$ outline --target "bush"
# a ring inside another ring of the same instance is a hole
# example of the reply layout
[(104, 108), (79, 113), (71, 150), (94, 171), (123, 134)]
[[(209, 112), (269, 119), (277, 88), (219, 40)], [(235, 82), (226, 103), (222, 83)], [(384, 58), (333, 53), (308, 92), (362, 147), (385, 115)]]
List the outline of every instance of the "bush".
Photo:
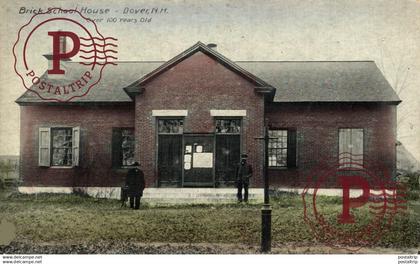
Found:
[(399, 175), (398, 180), (401, 183), (407, 188), (406, 195), (407, 200), (419, 200), (420, 196), (420, 181), (419, 183), (420, 177), (420, 171), (416, 171), (418, 172), (405, 172)]
[(410, 190), (420, 190), (420, 171), (416, 171), (418, 172), (401, 172), (401, 173), (398, 177), (398, 181), (401, 183), (405, 184)]
[(409, 175), (409, 180), (408, 184), (410, 188), (410, 189), (415, 190), (420, 190), (420, 171), (416, 172), (414, 172), (410, 174)]

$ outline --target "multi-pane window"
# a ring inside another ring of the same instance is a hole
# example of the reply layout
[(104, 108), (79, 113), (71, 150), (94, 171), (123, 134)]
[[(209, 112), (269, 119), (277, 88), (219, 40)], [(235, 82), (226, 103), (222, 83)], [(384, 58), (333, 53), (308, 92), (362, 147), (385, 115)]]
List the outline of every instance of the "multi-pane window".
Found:
[(158, 133), (161, 134), (182, 134), (183, 132), (183, 119), (159, 119), (158, 122)]
[(72, 166), (72, 128), (54, 128), (51, 130), (52, 138), (52, 160), (51, 162), (52, 166)]
[(292, 168), (297, 166), (297, 133), (295, 128), (285, 128), (283, 129), (270, 129), (268, 133), (269, 134), (268, 149), (268, 166), (271, 168)]
[(268, 149), (268, 165), (271, 167), (286, 167), (287, 165), (288, 144), (288, 131), (284, 129), (285, 130), (269, 130), (269, 138)]
[(134, 163), (135, 162), (134, 155), (135, 148), (134, 131), (133, 129), (122, 129), (121, 132), (121, 146), (122, 162), (122, 166), (128, 166)]
[(339, 130), (339, 161), (340, 167), (353, 167), (357, 168), (363, 166), (363, 129), (359, 128), (344, 128)]
[(39, 166), (43, 166), (47, 167), (52, 166), (79, 166), (79, 155), (80, 133), (80, 127), (39, 127), (38, 156), (38, 162)]
[(135, 161), (135, 143), (134, 128), (129, 127), (125, 128), (113, 128), (112, 143), (112, 153), (113, 167), (118, 168), (132, 165)]
[(216, 127), (215, 132), (218, 134), (240, 134), (241, 130), (241, 120), (239, 119), (216, 119)]

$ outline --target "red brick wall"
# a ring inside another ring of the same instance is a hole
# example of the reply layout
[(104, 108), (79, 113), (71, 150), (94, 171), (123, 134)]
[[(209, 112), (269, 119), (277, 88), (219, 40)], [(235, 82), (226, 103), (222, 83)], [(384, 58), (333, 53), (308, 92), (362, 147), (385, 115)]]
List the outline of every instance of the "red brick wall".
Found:
[(254, 92), (255, 85), (228, 69), (217, 61), (202, 53), (198, 52), (155, 78), (146, 84), (144, 94), (136, 96), (136, 113), (135, 124), (137, 143), (137, 156), (144, 169), (147, 186), (156, 186), (157, 174), (156, 153), (157, 149), (156, 134), (156, 118), (152, 117), (152, 110), (167, 109), (188, 109), (188, 114), (184, 122), (184, 132), (203, 133), (214, 133), (214, 119), (210, 114), (210, 109), (247, 109), (247, 116), (243, 118), (243, 126), (242, 149), (249, 154), (249, 162), (253, 165), (255, 172), (251, 183), (252, 187), (262, 186), (261, 172), (262, 156), (262, 143), (253, 138), (263, 135), (264, 98)]
[[(23, 186), (119, 186), (124, 176), (123, 171), (118, 172), (112, 170), (111, 142), (112, 134), (112, 127), (133, 127), (134, 121), (134, 109), (133, 105), (115, 106), (21, 106), (21, 125), (20, 130), (21, 175), (24, 181)], [(38, 128), (43, 126), (47, 127), (60, 126), (81, 126), (80, 162), (80, 166), (75, 168), (47, 168), (38, 166)]]
[[(333, 165), (337, 165), (339, 147), (338, 142), (338, 128), (364, 128), (364, 159), (372, 164), (382, 164), (391, 174), (395, 172), (396, 151), (395, 147), (396, 129), (396, 106), (391, 105), (360, 103), (356, 104), (335, 104), (331, 103), (317, 104), (300, 103), (296, 104), (286, 103), (282, 104), (270, 104), (266, 109), (266, 115), (272, 127), (283, 128), (289, 127), (297, 129), (297, 168), (283, 169), (273, 169), (269, 171), (271, 186), (302, 186), (313, 173), (321, 161)], [(325, 186), (337, 186), (336, 182), (328, 182)]]
[[(91, 106), (21, 106), (21, 172), (25, 186), (119, 186), (124, 176), (124, 171), (113, 171), (112, 166), (111, 143), (113, 127), (135, 127), (136, 141), (136, 155), (144, 170), (147, 186), (157, 186), (157, 161), (156, 118), (152, 116), (152, 110), (169, 109), (188, 109), (188, 114), (184, 123), (184, 133), (214, 133), (214, 119), (210, 114), (210, 109), (247, 109), (247, 116), (243, 118), (242, 143), (242, 151), (249, 153), (249, 162), (254, 166), (254, 176), (251, 182), (251, 187), (262, 187), (263, 183), (262, 175), (263, 151), (262, 142), (254, 139), (263, 135), (264, 116), (268, 118), (271, 126), (281, 128), (297, 128), (298, 152), (297, 169), (269, 170), (271, 186), (304, 186), (310, 172), (324, 157), (333, 160), (337, 160), (338, 150), (338, 128), (365, 128), (364, 141), (364, 154), (369, 160), (380, 161), (393, 173), (395, 169), (395, 147), (396, 107), (391, 105), (371, 104), (310, 104), (306, 103), (294, 104), (287, 103), (266, 105), (264, 114), (264, 101), (262, 96), (254, 92), (254, 85), (215, 60), (200, 52), (186, 59), (146, 84), (144, 93), (137, 96), (135, 105)], [(54, 168), (43, 168), (38, 166), (38, 129), (42, 126), (81, 126), (81, 144), (80, 167), (64, 169)], [(326, 186), (334, 186), (334, 182)]]

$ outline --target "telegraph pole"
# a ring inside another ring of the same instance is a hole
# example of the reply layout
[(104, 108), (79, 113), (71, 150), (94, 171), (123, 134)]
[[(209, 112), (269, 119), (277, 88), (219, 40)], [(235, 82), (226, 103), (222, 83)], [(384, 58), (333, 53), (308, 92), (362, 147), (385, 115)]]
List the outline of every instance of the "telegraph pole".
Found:
[(261, 244), (261, 251), (265, 253), (271, 251), (271, 213), (272, 211), (269, 199), (269, 188), (268, 165), (268, 149), (269, 137), (267, 124), (265, 124), (264, 129), (264, 137), (254, 138), (259, 140), (263, 140), (264, 144), (264, 164), (263, 168), (264, 184), (264, 202), (263, 206), (261, 210), (262, 221)]

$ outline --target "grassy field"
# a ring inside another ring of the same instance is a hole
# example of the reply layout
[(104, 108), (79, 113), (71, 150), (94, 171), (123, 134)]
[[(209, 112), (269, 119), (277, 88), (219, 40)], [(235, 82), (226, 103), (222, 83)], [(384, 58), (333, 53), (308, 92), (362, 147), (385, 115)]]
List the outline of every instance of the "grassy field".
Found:
[[(120, 207), (120, 202), (113, 200), (99, 199), (83, 197), (75, 195), (14, 195), (0, 199), (0, 220), (5, 220), (12, 223), (16, 226), (16, 237), (11, 245), (18, 245), (22, 242), (26, 245), (70, 245), (75, 248), (79, 245), (94, 245), (122, 243), (124, 248), (127, 243), (146, 245), (151, 243), (188, 244), (215, 244), (240, 245), (253, 251), (257, 248), (260, 242), (260, 213), (261, 205), (257, 204), (193, 205), (165, 206), (154, 206), (143, 204), (141, 210), (136, 211)], [(317, 239), (303, 218), (303, 204), (300, 195), (284, 194), (272, 200), (273, 208), (272, 239), (274, 248), (292, 244), (295, 247), (321, 245), (321, 241)], [(374, 246), (404, 249), (418, 247), (420, 234), (419, 226), (418, 203), (411, 203), (407, 214), (396, 218), (391, 228)], [(332, 212), (340, 209), (341, 199), (324, 197), (318, 201), (318, 206)], [(84, 252), (83, 250), (73, 249), (77, 252)], [(0, 250), (7, 251), (4, 246)]]

